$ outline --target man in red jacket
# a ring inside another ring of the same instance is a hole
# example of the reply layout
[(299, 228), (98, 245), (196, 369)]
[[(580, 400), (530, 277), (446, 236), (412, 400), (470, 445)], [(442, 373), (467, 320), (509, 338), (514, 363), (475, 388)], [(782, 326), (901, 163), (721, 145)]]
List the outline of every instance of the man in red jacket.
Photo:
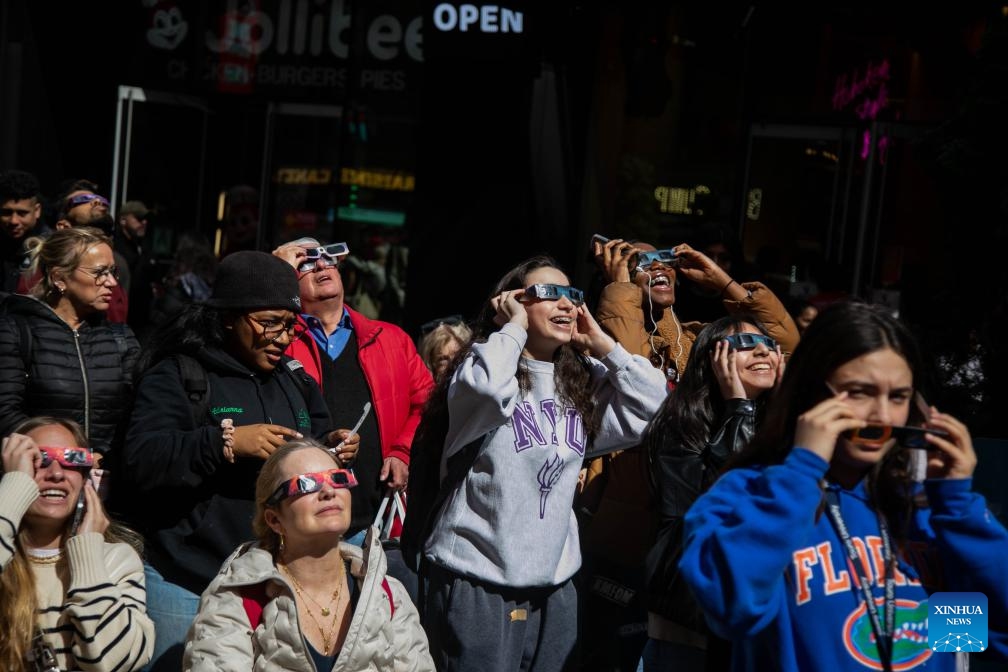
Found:
[(361, 543), (388, 489), (402, 490), (407, 485), (411, 446), (423, 406), (433, 386), (433, 379), (409, 335), (401, 328), (391, 323), (368, 318), (344, 304), (344, 286), (338, 267), (350, 252), (345, 243), (323, 245), (313, 238), (302, 238), (275, 249), (273, 254), (287, 261), (297, 270), (303, 311), (299, 318), (308, 330), (288, 347), (287, 354), (301, 362), (305, 369), (320, 385), (327, 402), (333, 427), (354, 427), (366, 403), (373, 405), (358, 431), (362, 439), (352, 465), (360, 485), (351, 491), (351, 522), (346, 541)]

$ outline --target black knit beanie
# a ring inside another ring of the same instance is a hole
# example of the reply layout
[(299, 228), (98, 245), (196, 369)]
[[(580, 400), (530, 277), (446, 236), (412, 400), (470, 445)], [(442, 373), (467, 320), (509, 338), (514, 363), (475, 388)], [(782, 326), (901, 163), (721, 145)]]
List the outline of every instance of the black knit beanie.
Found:
[(294, 269), (289, 263), (269, 253), (258, 251), (237, 251), (224, 257), (217, 267), (212, 294), (206, 305), (214, 308), (244, 310), (283, 309), (297, 313), (301, 312), (298, 278)]

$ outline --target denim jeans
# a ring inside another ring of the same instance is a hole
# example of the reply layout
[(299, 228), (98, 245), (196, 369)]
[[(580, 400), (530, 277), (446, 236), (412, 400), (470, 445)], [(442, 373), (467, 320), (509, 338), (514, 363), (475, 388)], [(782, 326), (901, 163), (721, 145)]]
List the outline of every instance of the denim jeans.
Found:
[(152, 660), (140, 672), (161, 672), (170, 670), (176, 672), (182, 669), (184, 645), (189, 628), (193, 622), (198, 610), (199, 596), (177, 585), (167, 582), (157, 570), (145, 562), (144, 566), (147, 596), (147, 612), (155, 626), (155, 645)]

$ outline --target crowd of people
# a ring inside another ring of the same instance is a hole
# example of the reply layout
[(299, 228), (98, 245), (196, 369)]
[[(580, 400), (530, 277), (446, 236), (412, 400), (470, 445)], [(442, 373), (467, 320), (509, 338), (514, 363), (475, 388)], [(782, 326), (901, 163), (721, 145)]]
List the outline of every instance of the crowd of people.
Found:
[[(58, 200), (56, 226), (44, 226), (38, 181), (20, 170), (0, 173), (4, 295), (0, 301), (0, 615), (0, 667), (6, 670), (572, 670), (962, 670), (967, 660), (928, 645), (928, 600), (937, 592), (983, 593), (987, 600), (989, 634), (977, 661), (1008, 661), (1008, 533), (971, 485), (978, 461), (967, 425), (923, 400), (929, 378), (912, 331), (886, 310), (850, 298), (818, 307), (784, 303), (767, 285), (734, 275), (728, 248), (669, 247), (617, 238), (592, 242), (600, 292), (588, 297), (554, 258), (539, 254), (518, 262), (500, 277), (471, 321), (460, 314), (430, 320), (414, 340), (403, 328), (355, 309), (342, 274), (352, 253), (347, 244), (304, 237), (268, 251), (238, 250), (204, 263), (179, 255), (178, 278), (188, 278), (157, 329), (138, 340), (127, 316), (159, 307), (137, 305), (128, 283), (149, 282), (141, 242), (148, 209), (136, 200), (112, 208), (88, 180), (68, 180)], [(377, 527), (388, 494), (404, 491), (411, 557)], [(683, 282), (708, 308), (677, 315), (677, 293)]]

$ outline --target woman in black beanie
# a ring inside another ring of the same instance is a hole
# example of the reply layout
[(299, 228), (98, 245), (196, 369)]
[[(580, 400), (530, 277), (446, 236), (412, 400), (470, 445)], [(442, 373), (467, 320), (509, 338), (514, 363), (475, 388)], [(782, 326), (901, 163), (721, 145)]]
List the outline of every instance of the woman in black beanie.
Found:
[[(146, 542), (146, 573), (149, 613), (156, 627), (156, 645), (151, 669), (180, 669), (182, 644), (197, 610), (199, 596), (233, 550), (251, 537), (256, 477), (265, 459), (287, 440), (307, 436), (333, 446), (347, 436), (348, 430), (331, 431), (326, 403), (316, 384), (282, 351), (298, 334), (299, 291), (296, 273), (289, 264), (265, 252), (239, 251), (225, 257), (219, 265), (211, 298), (204, 304), (188, 306), (165, 329), (153, 335), (138, 364), (137, 395), (116, 486), (130, 484), (117, 492), (111, 506), (143, 532)], [(353, 434), (349, 450), (354, 451), (359, 437)]]

